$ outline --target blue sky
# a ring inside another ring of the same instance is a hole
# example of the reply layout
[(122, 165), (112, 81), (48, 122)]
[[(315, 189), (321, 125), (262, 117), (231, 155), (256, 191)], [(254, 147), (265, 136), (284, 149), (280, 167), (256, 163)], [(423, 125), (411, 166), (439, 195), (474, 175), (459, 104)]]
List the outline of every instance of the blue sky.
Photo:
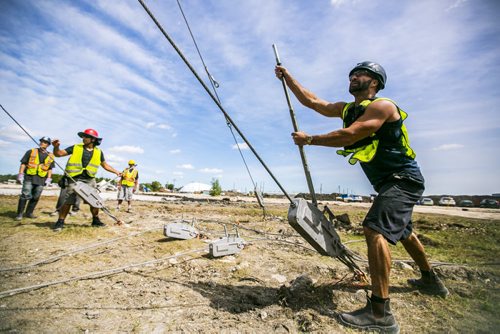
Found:
[[(389, 74), (386, 88), (378, 95), (393, 98), (409, 115), (407, 124), (412, 144), (427, 182), (426, 194), (488, 194), (499, 192), (500, 94), (496, 91), (500, 83), (500, 25), (497, 18), (500, 8), (498, 1), (442, 0), (438, 1), (360, 0), (303, 1), (299, 0), (182, 0), (182, 6), (210, 71), (220, 84), (218, 93), (225, 108), (289, 193), (307, 191), (299, 154), (290, 137), (292, 128), (281, 84), (274, 76), (274, 56), (271, 45), (277, 43), (282, 62), (304, 86), (328, 101), (350, 101), (347, 73), (358, 61), (371, 60), (381, 63)], [(251, 182), (221, 113), (153, 23), (137, 1), (84, 1), (2, 0), (0, 6), (0, 103), (36, 138), (46, 135), (61, 140), (63, 148), (80, 142), (76, 132), (93, 127), (104, 138), (101, 147), (109, 164), (122, 170), (130, 158), (137, 161), (142, 181), (174, 182), (178, 186), (194, 181), (208, 183), (217, 177), (224, 189), (252, 190)], [(331, 148), (305, 147), (316, 191), (327, 193), (340, 190), (363, 194), (374, 192), (359, 166), (351, 166)], [(145, 3), (205, 80), (204, 71), (175, 0), (150, 0)], [(35, 145), (3, 111), (0, 115), (0, 174), (16, 173), (22, 153)], [(293, 99), (299, 127), (311, 134), (325, 133), (341, 127), (341, 120), (325, 118), (301, 106)], [(248, 149), (243, 151), (255, 181), (268, 193), (279, 189)], [(108, 172), (100, 171), (99, 176), (113, 177)]]

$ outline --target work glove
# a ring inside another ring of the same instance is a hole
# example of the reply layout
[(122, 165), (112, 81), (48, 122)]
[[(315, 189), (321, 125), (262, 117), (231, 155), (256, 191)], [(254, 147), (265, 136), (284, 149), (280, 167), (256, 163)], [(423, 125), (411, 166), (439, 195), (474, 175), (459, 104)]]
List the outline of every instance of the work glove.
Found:
[(45, 186), (50, 186), (52, 181), (53, 180), (49, 177), (50, 178), (47, 178), (45, 182)]
[(17, 177), (17, 181), (22, 184), (24, 180), (24, 175), (23, 173), (19, 173)]

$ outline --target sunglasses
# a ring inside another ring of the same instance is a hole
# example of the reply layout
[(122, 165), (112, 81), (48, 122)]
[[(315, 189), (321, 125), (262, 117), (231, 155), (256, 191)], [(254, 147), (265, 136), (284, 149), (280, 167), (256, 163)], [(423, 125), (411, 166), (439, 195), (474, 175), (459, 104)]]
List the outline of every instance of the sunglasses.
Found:
[(365, 75), (371, 77), (372, 77), (371, 73), (369, 71), (365, 70), (356, 70), (349, 76), (349, 80), (353, 80), (352, 79), (354, 76), (359, 77)]

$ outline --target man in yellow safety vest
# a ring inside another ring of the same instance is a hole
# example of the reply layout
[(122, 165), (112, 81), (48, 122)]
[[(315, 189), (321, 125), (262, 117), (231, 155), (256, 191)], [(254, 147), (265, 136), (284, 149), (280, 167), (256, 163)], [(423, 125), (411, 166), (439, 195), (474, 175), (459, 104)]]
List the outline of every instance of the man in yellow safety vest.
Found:
[(348, 158), (351, 165), (360, 162), (363, 171), (378, 194), (363, 222), (363, 228), (368, 250), (368, 259), (372, 288), (372, 293), (365, 307), (357, 311), (340, 314), (339, 319), (344, 325), (364, 330), (374, 330), (389, 333), (399, 333), (399, 327), (390, 308), (389, 291), (389, 279), (391, 264), (391, 256), (388, 244), (395, 244), (400, 241), (420, 269), (422, 278), (407, 280), (411, 285), (438, 296), (446, 297), (449, 292), (440, 279), (432, 269), (423, 246), (413, 231), (411, 218), (414, 205), (420, 198), (424, 190), (424, 179), (415, 158), (415, 152), (411, 149), (406, 128), (403, 122), (408, 116), (394, 101), (376, 96), (377, 92), (385, 87), (387, 76), (382, 66), (376, 62), (366, 61), (357, 64), (349, 73), (349, 92), (354, 98), (354, 102), (329, 102), (320, 98), (305, 88), (283, 66), (276, 66), (275, 71), (277, 78), (283, 79), (300, 102), (305, 106), (327, 117), (337, 117), (343, 120), (343, 128), (324, 134), (312, 135), (299, 131), (291, 134), (296, 145), (315, 145), (331, 147), (345, 147), (336, 152)]
[(22, 185), (22, 189), (18, 204), (16, 220), (22, 220), (24, 211), (26, 206), (25, 217), (32, 218), (37, 218), (32, 214), (39, 200), (45, 185), (51, 185), (52, 169), (54, 166), (54, 155), (46, 150), (51, 144), (51, 138), (43, 136), (40, 140), (39, 147), (28, 150), (22, 158), (17, 179)]
[[(59, 210), (59, 218), (54, 226), (54, 230), (59, 231), (64, 227), (64, 221), (70, 209), (71, 205), (75, 204), (77, 194), (74, 190), (77, 181), (86, 183), (92, 187), (96, 188), (96, 183), (95, 179), (99, 166), (103, 167), (104, 169), (121, 177), (121, 173), (109, 165), (105, 160), (103, 152), (96, 146), (100, 145), (102, 138), (99, 138), (97, 131), (93, 129), (87, 129), (77, 135), (82, 138), (82, 143), (71, 146), (64, 149), (60, 149), (60, 143), (58, 139), (54, 139), (52, 143), (54, 148), (53, 152), (56, 157), (62, 157), (70, 155), (66, 165), (65, 171), (67, 179), (67, 190), (65, 196), (64, 203)], [(91, 206), (90, 209), (92, 216), (92, 221), (91, 226), (96, 227), (102, 227), (106, 225), (98, 219), (99, 209)]]
[(126, 200), (128, 204), (127, 212), (131, 213), (132, 208), (131, 206), (131, 202), (133, 194), (137, 191), (138, 187), (138, 182), (139, 176), (138, 171), (136, 167), (137, 165), (134, 160), (129, 160), (128, 164), (129, 167), (123, 170), (121, 178), (118, 183), (118, 200), (117, 209), (119, 212), (121, 203)]

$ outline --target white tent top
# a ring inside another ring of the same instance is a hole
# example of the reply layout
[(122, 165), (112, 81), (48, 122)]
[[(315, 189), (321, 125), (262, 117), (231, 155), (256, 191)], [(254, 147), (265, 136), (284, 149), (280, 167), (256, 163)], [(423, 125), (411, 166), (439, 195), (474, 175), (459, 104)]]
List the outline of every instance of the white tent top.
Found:
[(184, 185), (179, 191), (179, 192), (184, 193), (191, 193), (198, 192), (209, 191), (212, 187), (212, 186), (207, 184), (195, 182), (194, 182)]

